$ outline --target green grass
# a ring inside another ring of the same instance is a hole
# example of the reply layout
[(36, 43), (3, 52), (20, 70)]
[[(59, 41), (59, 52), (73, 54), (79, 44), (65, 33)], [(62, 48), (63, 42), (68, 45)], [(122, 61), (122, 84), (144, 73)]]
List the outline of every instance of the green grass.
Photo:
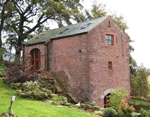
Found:
[(150, 83), (150, 76), (149, 74), (148, 79), (149, 85)]
[[(97, 117), (99, 116), (92, 115), (81, 110), (75, 108), (67, 107), (62, 106), (62, 107), (49, 104), (51, 103), (39, 101), (29, 99), (25, 99), (18, 97), (15, 98), (17, 99), (13, 102), (12, 111), (19, 117)], [(0, 83), (0, 114), (5, 111), (5, 112), (9, 110), (8, 109), (10, 104), (10, 99), (12, 95), (15, 95), (15, 91), (11, 89), (10, 89), (1, 82)]]

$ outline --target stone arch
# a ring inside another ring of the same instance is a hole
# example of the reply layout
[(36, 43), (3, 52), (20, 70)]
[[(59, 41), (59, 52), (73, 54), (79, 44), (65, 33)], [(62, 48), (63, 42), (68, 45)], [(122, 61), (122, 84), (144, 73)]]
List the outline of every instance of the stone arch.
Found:
[(115, 89), (109, 89), (105, 90), (103, 94), (102, 94), (100, 98), (102, 99), (108, 94), (112, 92), (115, 92)]
[[(104, 106), (102, 107), (106, 107), (105, 99), (106, 100), (105, 98), (107, 97), (107, 94), (108, 96), (111, 92), (115, 92), (115, 89), (108, 89), (104, 91), (104, 93), (100, 96), (101, 104)], [(108, 106), (109, 106), (109, 105), (108, 104)]]

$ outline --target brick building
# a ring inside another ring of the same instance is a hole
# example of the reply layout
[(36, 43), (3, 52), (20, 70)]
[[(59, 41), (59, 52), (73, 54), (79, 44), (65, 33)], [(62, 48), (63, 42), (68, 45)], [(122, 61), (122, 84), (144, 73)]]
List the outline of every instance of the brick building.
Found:
[[(42, 69), (46, 71), (54, 71), (52, 72), (60, 71), (64, 71), (68, 77), (67, 81), (69, 85), (68, 91), (78, 97), (83, 94), (89, 92), (88, 96), (91, 103), (95, 103), (103, 106), (106, 104), (107, 100), (106, 96), (118, 86), (126, 87), (126, 90), (130, 91), (130, 81), (129, 58), (129, 38), (127, 34), (121, 29), (116, 24), (113, 19), (106, 16), (105, 17), (101, 17), (97, 19), (79, 23), (73, 25), (52, 30), (43, 32), (39, 34), (34, 36), (30, 41), (28, 41), (24, 49), (25, 55), (29, 55), (29, 61), (27, 65), (29, 66), (33, 65), (33, 69), (36, 70)], [(85, 89), (81, 93), (79, 89), (84, 87)], [(88, 89), (87, 92), (85, 90)]]

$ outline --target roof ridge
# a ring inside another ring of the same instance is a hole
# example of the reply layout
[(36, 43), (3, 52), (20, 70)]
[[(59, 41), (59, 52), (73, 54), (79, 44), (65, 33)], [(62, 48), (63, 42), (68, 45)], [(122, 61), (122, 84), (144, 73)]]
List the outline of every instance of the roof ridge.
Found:
[(86, 21), (84, 21), (77, 23), (65, 26), (58, 28), (60, 27), (56, 28), (49, 30), (49, 31), (53, 30), (66, 28), (77, 25), (82, 24), (88, 22), (86, 23), (100, 19), (103, 17), (110, 17), (108, 16), (101, 16), (101, 17), (94, 19)]

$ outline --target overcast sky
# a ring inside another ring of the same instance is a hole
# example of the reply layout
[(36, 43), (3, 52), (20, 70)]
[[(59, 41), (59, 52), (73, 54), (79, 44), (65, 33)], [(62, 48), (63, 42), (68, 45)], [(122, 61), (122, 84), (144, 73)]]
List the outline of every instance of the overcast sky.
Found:
[[(134, 47), (135, 51), (131, 54), (132, 56), (136, 61), (138, 65), (141, 65), (142, 62), (146, 68), (150, 68), (150, 57), (149, 53), (150, 47), (150, 36), (147, 35), (150, 33), (150, 12), (149, 0), (96, 0), (99, 2), (103, 4), (106, 4), (106, 8), (108, 11), (112, 11), (115, 12), (120, 15), (124, 16), (125, 21), (126, 21), (129, 28), (129, 29), (125, 31), (127, 32), (131, 39), (132, 40), (136, 41), (130, 45), (132, 45)], [(88, 10), (91, 6), (91, 2), (94, 0), (84, 0), (84, 5)]]
[[(106, 8), (110, 13), (110, 11), (114, 13), (116, 12), (118, 14), (123, 16), (129, 28), (130, 29), (126, 30), (127, 34), (130, 36), (131, 40), (134, 40), (135, 42), (130, 44), (134, 47), (135, 51), (131, 54), (132, 56), (136, 61), (139, 66), (142, 62), (146, 68), (150, 68), (150, 57), (149, 53), (150, 47), (150, 36), (148, 35), (150, 31), (150, 15), (149, 10), (150, 12), (149, 0), (97, 0), (99, 3), (106, 4)], [(83, 4), (86, 9), (90, 9), (92, 5), (92, 1), (95, 1), (93, 0), (84, 0), (84, 2)], [(57, 27), (55, 23), (51, 26), (54, 28), (56, 28)]]

